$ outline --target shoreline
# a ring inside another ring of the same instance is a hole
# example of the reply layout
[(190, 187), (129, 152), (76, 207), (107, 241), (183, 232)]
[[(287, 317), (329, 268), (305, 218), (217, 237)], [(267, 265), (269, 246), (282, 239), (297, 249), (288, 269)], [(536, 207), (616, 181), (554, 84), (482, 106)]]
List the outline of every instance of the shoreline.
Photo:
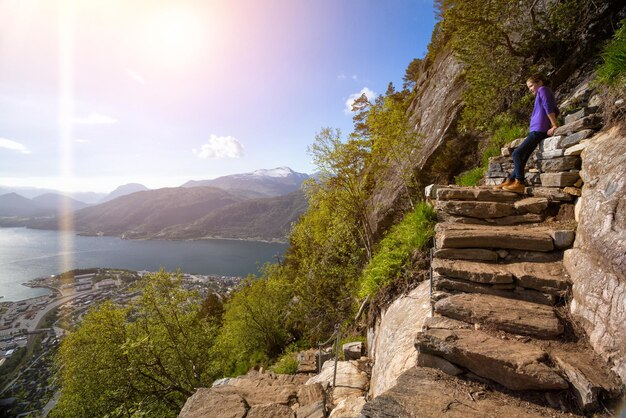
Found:
[[(257, 238), (242, 238), (213, 236), (205, 236), (194, 238), (170, 238), (166, 237), (128, 238), (124, 237), (124, 234), (120, 235), (113, 235), (81, 232), (77, 231), (72, 231), (76, 236), (89, 237), (93, 237), (97, 238), (102, 237), (118, 238), (123, 240), (142, 241), (163, 241), (188, 242), (210, 240), (245, 241), (243, 242), (257, 242), (275, 244), (281, 244), (288, 245), (290, 241), (286, 238), (284, 239), (276, 238), (269, 239)], [(25, 225), (4, 225), (0, 222), (0, 228), (22, 228), (31, 230), (65, 232), (71, 232), (58, 229), (32, 228)]]

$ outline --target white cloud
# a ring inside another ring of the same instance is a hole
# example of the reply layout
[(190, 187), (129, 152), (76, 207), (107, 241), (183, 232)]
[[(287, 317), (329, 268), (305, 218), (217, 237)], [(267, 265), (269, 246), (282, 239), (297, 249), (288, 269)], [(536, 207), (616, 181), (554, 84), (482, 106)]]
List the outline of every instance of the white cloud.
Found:
[(354, 73), (351, 77), (352, 80), (356, 81), (358, 80), (358, 76), (355, 74)]
[(243, 145), (238, 140), (233, 137), (229, 136), (224, 137), (211, 134), (208, 143), (202, 145), (199, 151), (195, 148), (191, 150), (199, 159), (204, 159), (239, 158), (243, 156)]
[(23, 154), (30, 154), (31, 152), (27, 147), (20, 143), (12, 140), (0, 137), (0, 148), (9, 149), (7, 150), (15, 151), (19, 152)]
[(347, 114), (353, 114), (352, 107), (355, 101), (363, 94), (371, 101), (375, 99), (376, 93), (367, 87), (365, 87), (359, 92), (351, 94), (345, 102), (345, 106), (344, 111)]
[(337, 77), (337, 79), (341, 80), (345, 80), (347, 77), (346, 75), (342, 73), (343, 74), (339, 74)]
[(128, 68), (126, 68), (125, 71), (130, 78), (131, 78), (138, 83), (142, 85), (144, 85), (146, 84), (146, 80), (141, 76), (132, 70)]
[(81, 143), (89, 143), (90, 141), (86, 139), (75, 139), (75, 142), (83, 144)]
[(117, 120), (111, 117), (97, 113), (93, 112), (86, 118), (80, 118), (78, 117), (74, 118), (74, 122), (78, 124), (96, 125), (97, 124), (113, 124), (117, 123)]

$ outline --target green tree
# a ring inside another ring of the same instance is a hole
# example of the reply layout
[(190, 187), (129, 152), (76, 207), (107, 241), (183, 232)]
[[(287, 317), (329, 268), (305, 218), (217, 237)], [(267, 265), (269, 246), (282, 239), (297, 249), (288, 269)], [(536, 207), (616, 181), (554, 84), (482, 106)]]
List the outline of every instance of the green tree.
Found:
[(201, 298), (196, 293), (184, 290), (180, 274), (173, 276), (162, 271), (153, 275), (148, 275), (139, 283), (141, 295), (126, 307), (117, 306), (110, 302), (106, 302), (88, 313), (77, 330), (66, 337), (61, 346), (58, 359), (62, 367), (62, 395), (53, 413), (55, 417), (126, 416), (146, 414), (150, 416), (176, 416), (186, 400), (197, 388), (209, 385), (214, 377), (210, 373), (211, 358), (208, 353), (213, 344), (217, 328), (212, 322), (200, 316)]
[(338, 129), (324, 128), (316, 136), (315, 141), (308, 149), (321, 175), (321, 181), (315, 186), (316, 192), (310, 195), (320, 199), (332, 199), (335, 205), (334, 209), (339, 217), (355, 219), (357, 227), (354, 232), (358, 237), (369, 258), (371, 254), (373, 233), (368, 217), (368, 199), (370, 192), (370, 178), (366, 170), (370, 161), (371, 144), (369, 139), (355, 136), (344, 142)]
[(254, 366), (258, 363), (268, 364), (270, 360), (277, 358), (287, 344), (293, 339), (290, 331), (292, 318), (289, 311), (292, 298), (292, 283), (283, 276), (284, 267), (277, 264), (266, 264), (262, 270), (262, 278), (251, 276), (226, 304), (223, 319), (223, 326), (220, 331), (217, 343), (214, 348), (215, 357), (219, 359), (219, 373), (225, 375), (245, 373), (249, 368)]

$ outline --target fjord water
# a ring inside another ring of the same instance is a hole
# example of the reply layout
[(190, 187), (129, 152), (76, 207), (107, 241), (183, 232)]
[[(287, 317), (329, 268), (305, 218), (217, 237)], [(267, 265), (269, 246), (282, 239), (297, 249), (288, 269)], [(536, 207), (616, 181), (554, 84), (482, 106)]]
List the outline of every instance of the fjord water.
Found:
[[(50, 293), (44, 289), (33, 289), (20, 285), (24, 282), (39, 277), (62, 272), (62, 260), (64, 255), (70, 255), (71, 268), (103, 267), (155, 271), (162, 267), (168, 271), (174, 271), (179, 268), (186, 273), (240, 276), (258, 272), (258, 268), (262, 263), (275, 261), (275, 257), (283, 254), (287, 246), (284, 244), (249, 241), (227, 240), (168, 241), (156, 240), (145, 241), (125, 240), (113, 237), (86, 237), (67, 232), (36, 230), (21, 228), (0, 228), (0, 295), (4, 297), (0, 301), (14, 301)], [(73, 248), (68, 254), (64, 254), (60, 242), (68, 238), (73, 240)]]

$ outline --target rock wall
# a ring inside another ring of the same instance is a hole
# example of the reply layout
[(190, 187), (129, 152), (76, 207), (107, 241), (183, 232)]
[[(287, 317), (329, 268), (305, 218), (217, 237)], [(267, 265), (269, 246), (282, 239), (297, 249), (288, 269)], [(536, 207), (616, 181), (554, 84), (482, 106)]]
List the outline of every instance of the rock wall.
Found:
[[(463, 104), (461, 97), (464, 86), (462, 75), (462, 65), (453, 55), (451, 50), (438, 55), (433, 63), (425, 67), (416, 84), (416, 96), (413, 100), (408, 111), (411, 125), (420, 142), (420, 147), (416, 155), (408, 156), (405, 161), (399, 164), (410, 165), (414, 172), (422, 175), (430, 164), (443, 144), (448, 140), (456, 137), (456, 126)], [(406, 206), (406, 191), (400, 173), (406, 172), (403, 167), (392, 167), (377, 180), (380, 187), (375, 187), (375, 192), (370, 203), (373, 209), (370, 215), (369, 220), (374, 231), (379, 232), (386, 230), (394, 220), (396, 214), (402, 213)]]
[(626, 136), (616, 127), (594, 138), (582, 154), (583, 162), (581, 175), (584, 181), (584, 186), (578, 204), (578, 227), (574, 248), (565, 252), (564, 263), (573, 281), (573, 298), (571, 310), (575, 317), (580, 319), (595, 350), (613, 364), (617, 374), (626, 382)]
[(373, 340), (368, 344), (370, 349), (369, 357), (374, 361), (371, 377), (369, 395), (375, 397), (381, 394), (395, 385), (397, 379), (402, 373), (417, 365), (417, 352), (414, 345), (414, 340), (417, 334), (421, 330), (424, 320), (431, 315), (429, 282), (423, 282), (418, 287), (408, 294), (396, 299), (390, 307), (382, 314), (381, 318), (373, 332)]

